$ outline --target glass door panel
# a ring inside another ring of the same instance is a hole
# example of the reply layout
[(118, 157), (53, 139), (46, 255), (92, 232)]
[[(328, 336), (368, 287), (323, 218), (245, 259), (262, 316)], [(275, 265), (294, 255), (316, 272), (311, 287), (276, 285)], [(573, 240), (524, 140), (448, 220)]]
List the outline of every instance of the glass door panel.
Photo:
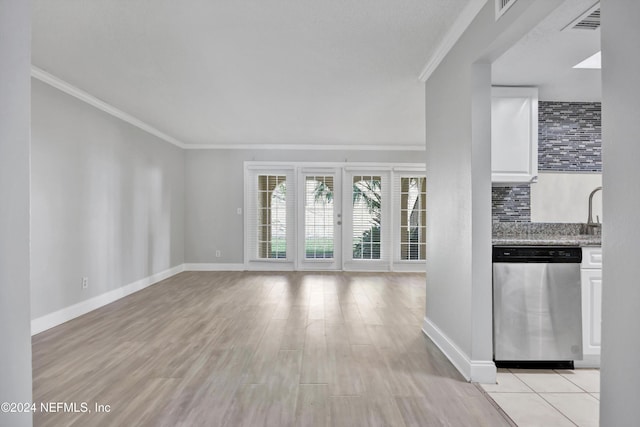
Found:
[(343, 186), (343, 197), (344, 217), (343, 268), (350, 270), (357, 270), (386, 271), (390, 269), (390, 255), (389, 244), (391, 237), (391, 214), (390, 171), (354, 167), (353, 169), (347, 168), (345, 172)]
[(368, 260), (379, 260), (381, 257), (381, 213), (382, 190), (381, 186), (382, 180), (380, 176), (361, 176), (357, 175), (352, 177), (352, 254), (352, 259), (357, 260), (367, 259)]
[(301, 175), (302, 188), (300, 217), (304, 220), (300, 228), (299, 245), (299, 269), (314, 269), (319, 270), (338, 269), (341, 263), (340, 256), (340, 235), (341, 215), (339, 208), (340, 197), (336, 193), (340, 188), (337, 184), (338, 179), (335, 171), (320, 170), (316, 171), (305, 169)]
[(422, 176), (413, 176), (411, 177), (400, 177), (400, 260), (426, 260), (426, 178)]
[(334, 259), (334, 193), (335, 189), (333, 176), (305, 176), (305, 197), (304, 201), (305, 205), (304, 213), (305, 217), (305, 236), (304, 240), (305, 250), (305, 259)]

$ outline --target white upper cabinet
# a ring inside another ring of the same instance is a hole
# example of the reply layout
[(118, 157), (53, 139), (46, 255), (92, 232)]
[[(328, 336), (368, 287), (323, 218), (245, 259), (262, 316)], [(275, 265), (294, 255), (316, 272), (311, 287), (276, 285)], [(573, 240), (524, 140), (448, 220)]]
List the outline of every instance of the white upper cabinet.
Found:
[(492, 138), (492, 183), (520, 183), (531, 182), (537, 178), (538, 168), (537, 152), (538, 148), (538, 88), (522, 87), (492, 87), (492, 120), (491, 124)]

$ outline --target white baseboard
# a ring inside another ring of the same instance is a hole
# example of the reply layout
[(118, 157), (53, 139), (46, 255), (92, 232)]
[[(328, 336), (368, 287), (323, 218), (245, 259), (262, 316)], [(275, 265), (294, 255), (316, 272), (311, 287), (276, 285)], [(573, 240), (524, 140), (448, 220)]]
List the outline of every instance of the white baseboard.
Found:
[[(296, 271), (292, 263), (278, 262), (264, 262), (255, 261), (246, 263), (184, 263), (184, 271), (280, 271)], [(361, 272), (376, 272), (387, 273), (391, 271), (389, 266), (368, 266), (361, 264), (348, 264), (341, 270), (336, 271)], [(406, 264), (402, 264), (392, 270), (396, 272), (425, 272), (425, 266), (421, 264), (416, 265)], [(324, 271), (326, 270), (309, 268), (307, 269), (299, 269), (299, 271)]]
[(493, 360), (471, 360), (465, 352), (464, 352), (429, 319), (425, 316), (422, 331), (439, 348), (464, 377), (467, 381), (489, 384), (496, 384), (497, 369)]
[(246, 266), (242, 263), (188, 263), (184, 265), (184, 270), (187, 271), (244, 271)]
[(424, 263), (397, 263), (392, 265), (392, 272), (413, 272), (422, 273), (426, 272), (426, 264)]
[(471, 360), (471, 368), (470, 381), (473, 382), (483, 384), (496, 384), (497, 378), (497, 368), (493, 360), (486, 361), (480, 360)]
[(42, 316), (31, 321), (31, 334), (34, 335), (66, 322), (122, 298), (152, 285), (175, 275), (185, 270), (183, 264), (171, 268), (144, 278), (137, 281), (105, 293), (80, 302), (49, 314)]
[(280, 262), (282, 261), (272, 262), (250, 261), (243, 265), (243, 269), (246, 271), (265, 272), (271, 271), (282, 272), (295, 271), (294, 264), (293, 262)]
[(347, 261), (343, 263), (342, 270), (348, 272), (361, 272), (384, 273), (388, 273), (392, 271), (390, 264), (386, 263), (370, 262), (372, 263), (365, 262), (351, 261)]

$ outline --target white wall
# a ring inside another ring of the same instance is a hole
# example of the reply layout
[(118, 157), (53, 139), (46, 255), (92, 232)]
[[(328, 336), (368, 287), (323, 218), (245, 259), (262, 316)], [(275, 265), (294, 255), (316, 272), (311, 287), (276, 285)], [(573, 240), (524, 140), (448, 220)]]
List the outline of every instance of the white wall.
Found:
[(426, 82), (427, 182), (427, 239), (429, 243), (427, 257), (427, 303), (424, 330), (440, 346), (463, 374), (475, 381), (490, 381), (495, 378), (495, 367), (492, 362), (491, 247), (490, 130), (486, 130), (486, 123), (490, 122), (490, 76), (488, 65), (558, 5), (560, 0), (550, 0), (542, 2), (518, 2), (499, 20), (495, 22), (494, 1), (487, 2), (474, 21)]
[(640, 28), (637, 24), (637, 18), (640, 14), (640, 3), (636, 0), (602, 0), (601, 5), (602, 16), (603, 88), (602, 118), (603, 126), (603, 198), (605, 221), (603, 225), (603, 301), (601, 375), (601, 426), (636, 426), (640, 417), (640, 370), (638, 359), (640, 352), (640, 334), (637, 329), (640, 324), (640, 264), (638, 260), (640, 241), (640, 190), (638, 186), (640, 182), (640, 81), (637, 76), (640, 65)]
[[(536, 183), (531, 184), (531, 222), (551, 222), (586, 223), (588, 218), (588, 201), (591, 191), (602, 185), (602, 173), (561, 173), (540, 172)], [(593, 216), (594, 222), (599, 216), (601, 223), (603, 219), (602, 208), (602, 192), (596, 192), (593, 198)]]
[[(184, 151), (134, 127), (54, 88), (34, 79), (32, 97), (32, 285), (31, 312), (34, 319), (119, 288), (151, 275), (182, 264), (184, 260)], [(88, 290), (81, 289), (82, 276), (90, 278)]]
[[(0, 303), (0, 402), (30, 402), (32, 398), (32, 389), (29, 288), (29, 178), (30, 64), (31, 3), (23, 0), (2, 0), (0, 4), (0, 201)], [(32, 426), (32, 418), (30, 413), (15, 414), (0, 413), (0, 426)]]
[[(400, 151), (396, 152), (380, 151), (292, 150), (186, 150), (186, 228), (185, 259), (186, 263), (215, 263), (240, 264), (244, 263), (243, 240), (243, 216), (237, 215), (236, 210), (244, 206), (244, 161), (317, 162), (384, 162), (419, 163), (424, 161), (424, 152), (416, 151)], [(221, 250), (221, 257), (215, 258), (215, 250)]]

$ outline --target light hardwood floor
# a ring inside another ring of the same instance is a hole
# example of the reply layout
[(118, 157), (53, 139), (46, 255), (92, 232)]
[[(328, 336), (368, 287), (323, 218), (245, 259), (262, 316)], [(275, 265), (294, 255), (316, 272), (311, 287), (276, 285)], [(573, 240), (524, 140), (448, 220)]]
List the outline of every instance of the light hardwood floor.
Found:
[[(33, 337), (34, 402), (87, 402), (91, 413), (35, 413), (35, 426), (348, 426), (480, 426), (495, 427), (511, 425), (474, 384), (468, 384), (420, 330), (425, 308), (425, 274), (185, 272), (88, 314)], [(96, 413), (94, 404), (110, 405), (110, 413)]]

